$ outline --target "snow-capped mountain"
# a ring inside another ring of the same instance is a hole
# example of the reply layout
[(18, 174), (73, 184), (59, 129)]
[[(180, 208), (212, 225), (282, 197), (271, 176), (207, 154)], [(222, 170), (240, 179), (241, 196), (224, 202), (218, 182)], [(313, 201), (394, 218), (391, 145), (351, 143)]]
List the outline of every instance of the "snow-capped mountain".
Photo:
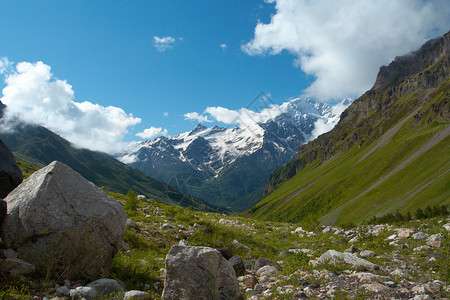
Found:
[(209, 128), (199, 124), (192, 131), (180, 134), (173, 137), (160, 137), (138, 143), (134, 148), (118, 157), (122, 161), (156, 178), (164, 181), (213, 204), (220, 205), (239, 211), (245, 210), (258, 201), (268, 175), (276, 168), (281, 166), (296, 156), (297, 147), (317, 136), (323, 128), (330, 130), (338, 120), (343, 108), (349, 105), (351, 101), (346, 100), (335, 106), (308, 100), (295, 99), (280, 106), (276, 117), (265, 122), (244, 127), (225, 128), (217, 126)]

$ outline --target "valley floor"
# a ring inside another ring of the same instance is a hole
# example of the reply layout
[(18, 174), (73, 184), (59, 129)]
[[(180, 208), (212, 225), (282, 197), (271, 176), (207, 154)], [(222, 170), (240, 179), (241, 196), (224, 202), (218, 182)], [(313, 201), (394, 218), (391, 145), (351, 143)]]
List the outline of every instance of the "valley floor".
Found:
[[(313, 224), (296, 224), (265, 222), (210, 213), (196, 212), (173, 206), (169, 206), (151, 201), (147, 202), (141, 201), (136, 210), (126, 209), (129, 216), (125, 237), (128, 247), (116, 255), (110, 277), (122, 281), (127, 289), (146, 291), (151, 299), (160, 299), (164, 285), (164, 259), (171, 246), (179, 243), (194, 246), (203, 246), (228, 249), (234, 255), (239, 255), (245, 263), (246, 270), (244, 275), (238, 277), (243, 299), (441, 299), (450, 297), (450, 271), (448, 237), (450, 229), (450, 217), (443, 217), (390, 225), (365, 225), (346, 230), (330, 227), (318, 227)], [(58, 289), (64, 284), (70, 289), (88, 282), (62, 282), (34, 275), (27, 277), (0, 272), (0, 299), (70, 299), (56, 294)], [(119, 201), (125, 201), (125, 196), (113, 194)]]

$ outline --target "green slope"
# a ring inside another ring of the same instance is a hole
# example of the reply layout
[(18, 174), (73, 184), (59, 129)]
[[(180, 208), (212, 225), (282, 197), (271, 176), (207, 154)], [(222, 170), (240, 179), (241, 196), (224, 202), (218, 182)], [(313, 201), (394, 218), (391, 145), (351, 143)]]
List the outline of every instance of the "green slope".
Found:
[[(319, 219), (322, 224), (357, 222), (398, 210), (403, 213), (436, 204), (450, 204), (450, 160), (449, 91), (450, 85), (448, 52), (431, 61), (437, 61), (422, 71), (399, 80), (399, 76), (391, 76), (400, 68), (395, 65), (383, 70), (388, 75), (378, 79), (384, 85), (377, 84), (348, 108), (335, 128), (331, 131), (306, 145), (299, 147), (299, 156), (284, 167), (277, 170), (272, 174), (266, 186), (265, 198), (248, 211), (244, 215), (267, 220), (297, 222), (312, 216)], [(438, 46), (436, 52), (430, 51), (429, 56), (435, 55), (442, 49)], [(395, 78), (395, 82), (382, 80), (387, 78)], [(406, 61), (409, 65), (415, 62)]]
[(216, 211), (217, 209), (199, 200), (181, 192), (175, 188), (156, 180), (140, 171), (122, 163), (113, 157), (105, 153), (75, 148), (66, 140), (41, 126), (20, 125), (15, 132), (7, 133), (1, 133), (0, 137), (4, 142), (13, 152), (18, 160), (19, 160), (37, 167), (45, 166), (55, 160), (63, 162), (79, 173), (88, 180), (111, 191), (126, 194), (128, 190), (132, 190), (138, 194), (143, 194), (158, 201), (203, 210)]

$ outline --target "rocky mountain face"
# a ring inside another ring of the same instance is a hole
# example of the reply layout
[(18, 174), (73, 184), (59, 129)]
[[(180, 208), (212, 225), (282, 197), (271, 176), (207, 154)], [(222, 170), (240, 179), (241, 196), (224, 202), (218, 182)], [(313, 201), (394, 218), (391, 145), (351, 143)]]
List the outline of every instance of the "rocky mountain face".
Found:
[(427, 42), (419, 50), (394, 60), (389, 66), (381, 68), (373, 88), (351, 104), (341, 115), (340, 120), (333, 130), (298, 148), (298, 156), (285, 166), (276, 170), (271, 174), (264, 191), (266, 198), (251, 209), (250, 214), (272, 219), (295, 220), (311, 215), (321, 217), (322, 222), (341, 222), (350, 221), (354, 218), (362, 218), (390, 212), (396, 209), (407, 211), (427, 204), (448, 202), (449, 197), (448, 192), (441, 186), (448, 170), (448, 154), (447, 150), (449, 129), (449, 69), (450, 63), (449, 52), (450, 32), (443, 37)]
[(0, 199), (4, 198), (16, 187), (22, 182), (23, 178), (22, 173), (12, 153), (9, 148), (5, 145), (0, 138)]
[[(222, 206), (237, 211), (245, 210), (255, 203), (260, 199), (263, 187), (270, 172), (295, 157), (297, 147), (311, 139), (314, 134), (315, 124), (319, 120), (323, 123), (333, 124), (340, 117), (330, 105), (306, 100), (295, 99), (280, 107), (280, 114), (272, 120), (242, 128), (224, 128), (217, 126), (210, 128), (198, 124), (192, 131), (172, 137), (159, 137), (153, 140), (143, 141), (130, 151), (119, 156), (120, 160), (154, 177), (195, 196), (206, 200), (211, 204)], [(340, 105), (348, 105), (350, 101), (346, 100)]]

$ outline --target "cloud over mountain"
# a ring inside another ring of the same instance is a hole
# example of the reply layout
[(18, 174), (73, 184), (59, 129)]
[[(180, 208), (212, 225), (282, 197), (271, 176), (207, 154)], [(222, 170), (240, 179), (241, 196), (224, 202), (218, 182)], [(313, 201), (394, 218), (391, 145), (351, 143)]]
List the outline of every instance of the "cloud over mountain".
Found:
[(286, 50), (295, 56), (294, 64), (302, 69), (306, 74), (314, 76), (315, 80), (304, 92), (304, 97), (311, 97), (324, 101), (358, 96), (371, 87), (375, 80), (379, 67), (388, 63), (395, 57), (416, 49), (427, 39), (446, 32), (450, 26), (450, 7), (445, 0), (428, 1), (418, 0), (381, 0), (377, 1), (367, 0), (351, 0), (339, 1), (319, 0), (311, 1), (271, 0), (266, 3), (275, 4), (276, 11), (268, 24), (258, 23), (255, 28), (253, 40), (242, 46), (243, 51), (250, 55), (258, 55), (265, 54), (276, 55)]
[(74, 92), (71, 85), (65, 81), (54, 77), (49, 66), (40, 61), (35, 63), (23, 62), (17, 64), (12, 72), (6, 75), (6, 86), (3, 90), (3, 96), (0, 100), (7, 105), (6, 114), (1, 128), (13, 130), (13, 121), (18, 119), (25, 122), (44, 126), (72, 142), (75, 146), (112, 153), (120, 151), (127, 145), (122, 141), (129, 128), (141, 122), (141, 119), (125, 113), (121, 108), (110, 106), (106, 107), (86, 101), (82, 102), (74, 102)]

